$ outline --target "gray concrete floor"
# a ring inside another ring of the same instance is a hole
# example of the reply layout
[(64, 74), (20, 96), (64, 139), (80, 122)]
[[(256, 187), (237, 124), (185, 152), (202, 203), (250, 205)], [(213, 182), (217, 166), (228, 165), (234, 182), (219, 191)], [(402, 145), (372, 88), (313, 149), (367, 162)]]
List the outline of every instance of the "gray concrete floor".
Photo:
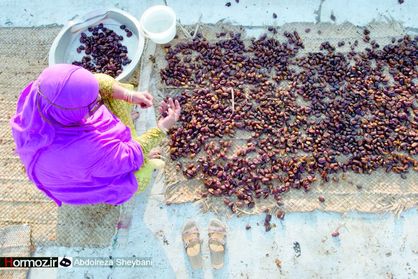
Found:
[[(92, 257), (152, 257), (153, 266), (149, 268), (79, 268), (52, 270), (32, 270), (29, 278), (418, 278), (418, 240), (417, 233), (418, 213), (415, 207), (397, 217), (392, 214), (364, 214), (353, 212), (342, 214), (315, 211), (310, 213), (288, 213), (284, 221), (275, 221), (276, 227), (266, 234), (262, 225), (263, 216), (255, 216), (225, 220), (229, 228), (225, 267), (218, 271), (210, 269), (210, 260), (207, 247), (207, 226), (213, 214), (201, 214), (195, 204), (165, 206), (162, 180), (157, 180), (145, 193), (136, 197), (124, 208), (134, 216), (129, 230), (119, 232), (111, 246), (101, 249), (86, 249), (78, 247), (39, 247), (34, 255), (51, 256)], [(248, 26), (257, 26), (295, 22), (331, 22), (331, 12), (336, 18), (336, 23), (347, 21), (357, 25), (364, 25), (372, 21), (401, 21), (413, 34), (418, 29), (418, 0), (407, 0), (400, 6), (397, 0), (311, 0), (292, 0), (270, 1), (240, 0), (238, 4), (233, 0), (230, 9), (224, 6), (227, 1), (186, 0), (182, 1), (167, 0), (125, 1), (67, 1), (37, 0), (27, 1), (1, 0), (0, 26), (37, 26), (53, 24), (63, 24), (68, 20), (98, 7), (117, 7), (128, 11), (139, 18), (143, 11), (151, 5), (165, 3), (174, 8), (182, 24), (193, 24), (202, 16), (202, 22), (213, 23), (223, 19), (233, 23)], [(204, 270), (192, 272), (183, 251), (180, 233), (182, 226), (189, 219), (196, 220), (204, 239)], [(140, 131), (155, 124), (152, 111), (145, 111), (137, 125)], [(340, 238), (333, 238), (330, 233), (340, 226)], [(297, 255), (293, 248), (295, 242), (300, 243), (301, 255)], [(281, 260), (281, 269), (276, 266), (275, 259)], [(274, 20), (272, 16), (273, 11), (279, 17)], [(253, 228), (245, 230), (246, 224), (250, 224)]]

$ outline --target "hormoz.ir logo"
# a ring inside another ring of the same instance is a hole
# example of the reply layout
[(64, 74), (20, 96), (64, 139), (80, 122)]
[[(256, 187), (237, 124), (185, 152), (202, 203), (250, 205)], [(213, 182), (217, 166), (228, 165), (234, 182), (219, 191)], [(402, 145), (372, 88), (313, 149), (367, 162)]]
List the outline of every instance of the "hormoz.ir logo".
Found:
[(49, 268), (66, 267), (70, 267), (72, 264), (72, 257), (0, 257), (0, 268)]

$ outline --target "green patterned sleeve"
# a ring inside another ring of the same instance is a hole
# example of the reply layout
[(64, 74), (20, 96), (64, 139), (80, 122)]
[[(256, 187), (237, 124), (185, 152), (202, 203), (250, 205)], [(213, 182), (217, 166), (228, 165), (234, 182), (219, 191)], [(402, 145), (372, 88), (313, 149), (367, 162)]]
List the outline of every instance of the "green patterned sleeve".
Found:
[(100, 96), (104, 99), (110, 99), (112, 98), (113, 90), (113, 85), (116, 81), (114, 78), (108, 75), (101, 73), (95, 73), (94, 75), (96, 78), (99, 84), (99, 86)]
[[(113, 90), (113, 86), (116, 81), (115, 79), (108, 75), (100, 73), (93, 74), (98, 81), (100, 94), (103, 99), (108, 101), (113, 104), (111, 107), (112, 112), (126, 125), (127, 125), (133, 130), (134, 130), (133, 126), (127, 124), (132, 122), (132, 120), (128, 121), (128, 117), (130, 120), (130, 114), (122, 113), (121, 112), (125, 112), (125, 109), (118, 109), (119, 107), (115, 105), (126, 103), (119, 100), (112, 100)], [(132, 136), (141, 146), (144, 157), (145, 158), (147, 157), (151, 149), (159, 145), (166, 136), (165, 132), (159, 128), (152, 128), (140, 136)], [(124, 87), (132, 90), (133, 86), (129, 84), (119, 83)]]
[(151, 149), (159, 145), (166, 136), (166, 133), (159, 128), (152, 128), (140, 136), (136, 138), (140, 145), (141, 146), (144, 157), (145, 158), (147, 157)]

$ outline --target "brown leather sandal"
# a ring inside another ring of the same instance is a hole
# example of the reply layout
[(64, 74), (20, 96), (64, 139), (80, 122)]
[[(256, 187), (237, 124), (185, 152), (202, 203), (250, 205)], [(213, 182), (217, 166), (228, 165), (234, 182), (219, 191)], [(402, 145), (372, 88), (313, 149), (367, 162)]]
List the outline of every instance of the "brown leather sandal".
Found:
[(195, 222), (194, 221), (190, 221), (183, 227), (182, 238), (185, 249), (190, 261), (191, 265), (193, 269), (198, 269), (202, 268), (202, 264), (201, 245), (202, 241), (200, 237), (199, 231)]
[(208, 230), (209, 239), (208, 244), (210, 252), (211, 258), (211, 264), (214, 269), (218, 269), (222, 268), (224, 264), (224, 260), (226, 240), (226, 226), (219, 220), (215, 219), (210, 222)]

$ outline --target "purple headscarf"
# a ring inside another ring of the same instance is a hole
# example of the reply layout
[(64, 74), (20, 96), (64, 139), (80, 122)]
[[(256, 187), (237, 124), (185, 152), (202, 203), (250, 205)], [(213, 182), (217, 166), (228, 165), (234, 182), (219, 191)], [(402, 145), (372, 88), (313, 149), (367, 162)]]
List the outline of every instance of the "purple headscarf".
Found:
[(98, 83), (93, 74), (78, 66), (60, 64), (49, 67), (43, 71), (36, 81), (32, 82), (22, 91), (17, 104), (17, 111), (11, 120), (12, 132), (16, 145), (16, 150), (26, 168), (27, 174), (36, 185), (41, 190), (59, 205), (63, 202), (70, 204), (87, 204), (106, 203), (115, 205), (125, 202), (136, 192), (138, 185), (133, 172), (138, 170), (143, 163), (143, 157), (141, 149), (138, 143), (132, 140), (130, 130), (104, 106), (100, 107), (93, 115), (89, 117), (89, 106), (97, 100), (99, 90)]

